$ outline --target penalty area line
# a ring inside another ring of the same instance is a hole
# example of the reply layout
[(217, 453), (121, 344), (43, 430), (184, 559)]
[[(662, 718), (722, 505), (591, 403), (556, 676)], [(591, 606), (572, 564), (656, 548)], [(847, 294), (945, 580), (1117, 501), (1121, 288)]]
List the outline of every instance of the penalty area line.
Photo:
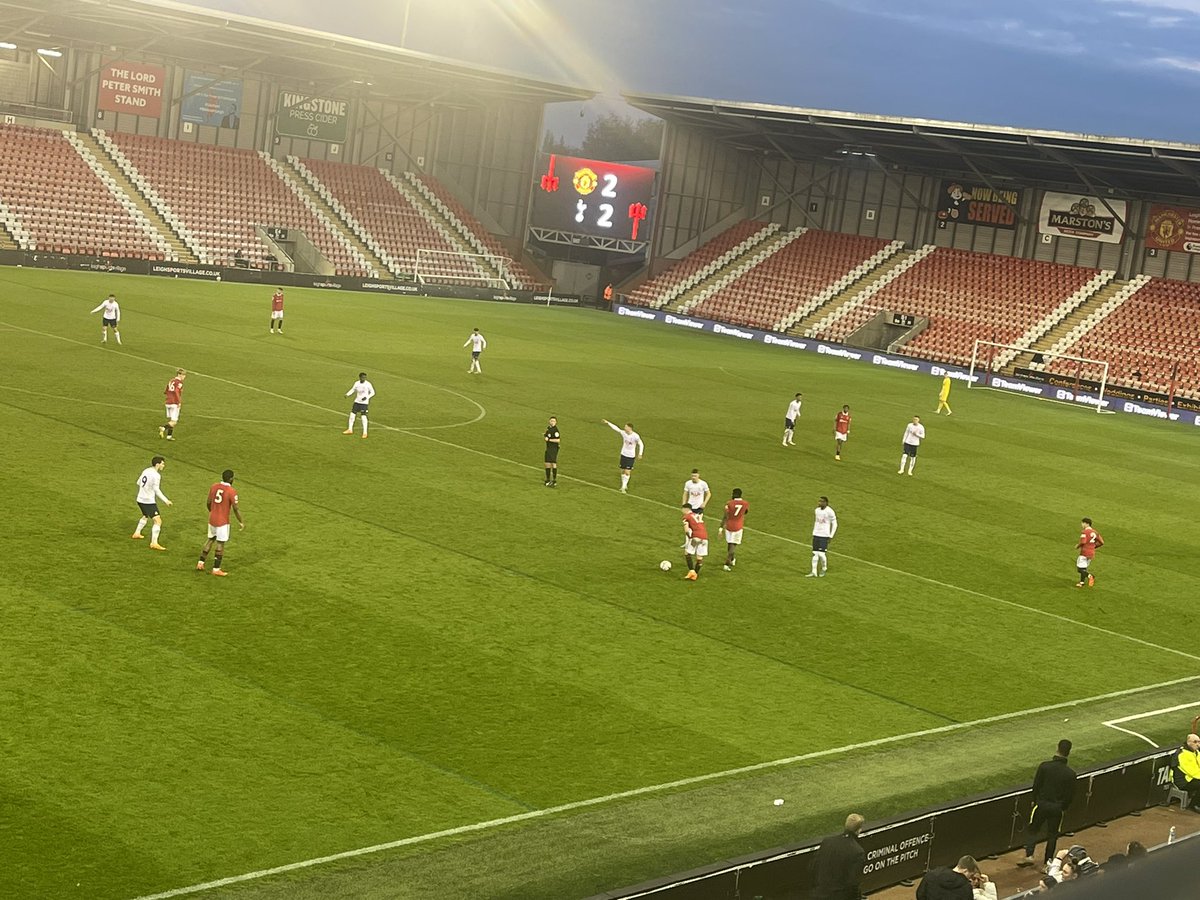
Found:
[(188, 895), (344, 860), (461, 835), (490, 830), (509, 825), (704, 783), (788, 766), (794, 764), (983, 726), (1180, 685), (1200, 680), (1200, 674), (1155, 684), (1125, 689), (1073, 700), (900, 734), (782, 758), (633, 789), (399, 839), (151, 894), (139, 896), (134, 900), (159, 900)]
[(1158, 747), (1158, 743), (1145, 735), (1127, 728), (1122, 727), (1122, 723), (1128, 722), (1163, 714), (1188, 709), (1196, 709), (1200, 704), (1193, 702), (1143, 712), (1105, 721), (1101, 724), (1133, 736), (1145, 741), (1152, 746)]

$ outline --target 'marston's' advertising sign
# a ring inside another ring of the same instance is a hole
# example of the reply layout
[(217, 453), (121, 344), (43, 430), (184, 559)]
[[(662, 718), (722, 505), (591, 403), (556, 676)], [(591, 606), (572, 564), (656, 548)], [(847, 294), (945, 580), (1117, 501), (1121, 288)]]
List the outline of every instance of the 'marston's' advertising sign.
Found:
[(1043, 198), (1040, 210), (1038, 226), (1039, 232), (1100, 242), (1117, 243), (1122, 242), (1127, 216), (1127, 202), (1124, 200), (1083, 195), (1047, 192)]

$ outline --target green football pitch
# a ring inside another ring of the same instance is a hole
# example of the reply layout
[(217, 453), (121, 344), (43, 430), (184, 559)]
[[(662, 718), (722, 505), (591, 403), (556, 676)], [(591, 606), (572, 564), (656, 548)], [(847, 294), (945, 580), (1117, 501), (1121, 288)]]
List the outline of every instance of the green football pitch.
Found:
[[(1, 897), (137, 898), (204, 886), (204, 896), (573, 898), (826, 832), (853, 809), (873, 818), (1025, 781), (1061, 736), (1073, 738), (1080, 767), (1148, 746), (1104, 721), (1161, 711), (1123, 726), (1165, 745), (1187, 731), (1200, 682), (1198, 430), (956, 386), (951, 418), (933, 416), (939, 380), (650, 325), (594, 311), (288, 290), (286, 335), (268, 335), (269, 288), (12, 269), (0, 271), (0, 411), (7, 487), (0, 623)], [(194, 571), (205, 533), (207, 488), (231, 467), (248, 527), (228, 543), (225, 580)], [(679, 499), (693, 466), (713, 485), (711, 558), (697, 583), (683, 580)], [(134, 480), (155, 454), (165, 454), (162, 554), (128, 538), (137, 520)], [(714, 522), (734, 486), (752, 506), (736, 570), (724, 572)], [(826, 579), (807, 579), (813, 506), (826, 494), (840, 519)], [(618, 493), (620, 441), (601, 419), (632, 421), (647, 445), (626, 496)], [(375, 383), (370, 440), (346, 435), (347, 390), (361, 370)], [(1074, 546), (1085, 514), (1104, 536), (1093, 589), (1075, 589)], [(159, 440), (163, 388), (176, 366), (189, 370), (176, 442)], [(897, 476), (902, 434), (913, 413), (928, 424), (915, 477)], [(558, 488), (543, 487), (542, 430), (553, 413), (563, 433)], [(121, 301), (123, 346), (101, 346), (96, 304), (112, 289)], [(795, 447), (780, 446), (784, 408), (796, 390), (805, 392)], [(833, 460), (832, 418), (848, 402), (854, 423), (842, 462)], [(489, 339), (481, 375), (468, 375), (467, 334), (477, 325)]]

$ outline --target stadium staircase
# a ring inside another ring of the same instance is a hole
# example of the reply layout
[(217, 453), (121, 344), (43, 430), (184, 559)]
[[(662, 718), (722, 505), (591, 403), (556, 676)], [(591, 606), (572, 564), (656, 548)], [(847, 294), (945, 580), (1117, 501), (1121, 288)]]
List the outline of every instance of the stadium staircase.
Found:
[(778, 232), (781, 227), (776, 223), (767, 223), (751, 220), (744, 220), (725, 230), (656, 276), (636, 285), (630, 293), (630, 301), (651, 308), (663, 308), (678, 300), (690, 290), (703, 287), (707, 281), (716, 277), (728, 266), (736, 262), (765, 240)]
[(352, 246), (371, 266), (382, 280), (392, 280), (402, 276), (402, 268), (317, 177), (298, 157), (289, 155), (284, 163), (280, 163), (277, 173), (310, 205), (320, 210), (326, 219), (333, 223), (342, 234), (343, 239)]
[(788, 333), (810, 337), (815, 337), (843, 317), (860, 306), (935, 249), (934, 245), (927, 244), (916, 250), (909, 251), (901, 250), (894, 253), (880, 265), (830, 298), (822, 305), (796, 322), (788, 329)]
[[(0, 200), (0, 250), (17, 250), (22, 249), (23, 243), (19, 241), (17, 236), (22, 233), (22, 229), (16, 218)], [(28, 235), (22, 235), (27, 239)]]
[(677, 295), (673, 308), (676, 312), (685, 313), (699, 305), (793, 242), (808, 229), (797, 228), (791, 231), (773, 231), (769, 236), (740, 253), (703, 280)]
[(1149, 276), (1136, 276), (1133, 280), (1126, 282), (1109, 281), (1053, 324), (1045, 333), (1031, 342), (1029, 351), (1016, 356), (1006, 368), (1010, 375), (1016, 368), (1027, 368), (1031, 366), (1035, 353), (1059, 353), (1103, 319), (1133, 293), (1149, 280)]
[(80, 132), (75, 135), (79, 143), (117, 183), (146, 220), (150, 223), (170, 248), (176, 260), (191, 263), (199, 262), (198, 254), (190, 242), (182, 225), (128, 161), (110, 141), (102, 130), (94, 129), (90, 132)]

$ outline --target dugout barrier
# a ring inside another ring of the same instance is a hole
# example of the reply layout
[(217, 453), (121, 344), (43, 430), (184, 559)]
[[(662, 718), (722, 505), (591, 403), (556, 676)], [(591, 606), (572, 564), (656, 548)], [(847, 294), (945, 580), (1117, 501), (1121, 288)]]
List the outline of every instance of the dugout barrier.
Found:
[(196, 263), (84, 256), (5, 250), (0, 252), (0, 265), (86, 272), (140, 275), (208, 281), (218, 283), (262, 284), (274, 287), (297, 287), (403, 296), (447, 298), (561, 306), (595, 306), (594, 301), (576, 294), (559, 294), (544, 290), (499, 290), (492, 288), (457, 285), (427, 285), (411, 282), (330, 275), (306, 274), (256, 269), (219, 267)]
[[(885, 820), (864, 831), (859, 840), (868, 854), (861, 886), (865, 894), (921, 877), (929, 868), (953, 864), (966, 853), (981, 858), (1007, 852), (1023, 845), (1031, 810), (1031, 790), (1027, 788), (990, 793)], [(589, 900), (630, 900), (637, 897), (670, 900), (808, 900), (812, 889), (812, 863), (819, 839), (770, 850), (631, 887), (595, 895)], [(1169, 779), (1168, 759), (1178, 748), (1147, 751), (1083, 771), (1078, 776), (1076, 798), (1063, 820), (1063, 831), (1075, 831), (1166, 802)]]
[[(612, 312), (618, 316), (751, 342), (762, 343), (791, 350), (815, 353), (898, 370), (941, 377), (947, 375), (954, 380), (979, 384), (985, 375), (972, 375), (964, 367), (852, 347), (817, 339), (732, 325), (702, 318), (622, 303), (613, 303)], [(989, 383), (1003, 389), (1036, 397), (1101, 408), (1106, 411), (1146, 416), (1200, 427), (1200, 403), (1178, 397), (1170, 407), (1165, 397), (1109, 384), (1102, 400), (1084, 384), (1064, 386), (1053, 383), (1044, 374), (1038, 382), (1031, 378), (988, 374)]]

